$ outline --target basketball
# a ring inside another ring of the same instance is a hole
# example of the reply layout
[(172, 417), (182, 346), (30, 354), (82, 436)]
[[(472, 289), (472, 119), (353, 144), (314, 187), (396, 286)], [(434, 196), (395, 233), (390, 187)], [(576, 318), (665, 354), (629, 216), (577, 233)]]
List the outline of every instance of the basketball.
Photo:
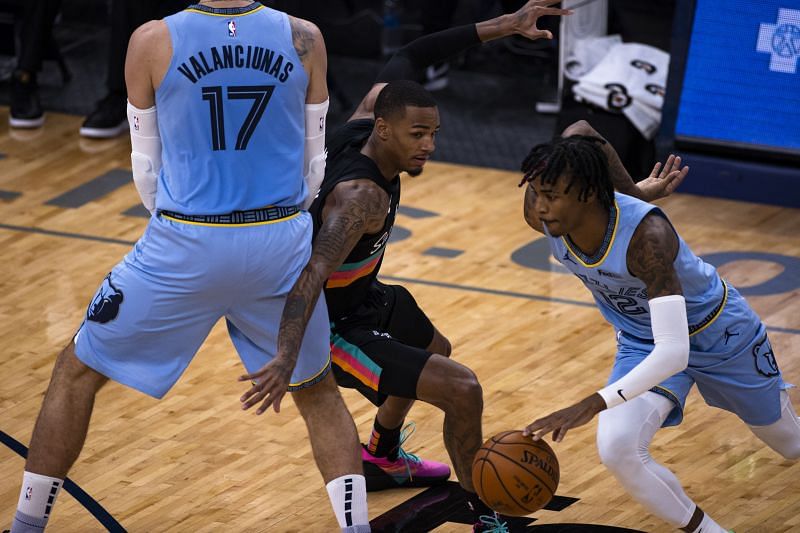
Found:
[(498, 513), (513, 516), (522, 516), (535, 512), (543, 507), (552, 499), (559, 482), (559, 463), (552, 448), (543, 440), (535, 441), (528, 437), (523, 437), (522, 431), (505, 431), (490, 438), (481, 446), (474, 459), (472, 469), (473, 482), (477, 493), (483, 502)]

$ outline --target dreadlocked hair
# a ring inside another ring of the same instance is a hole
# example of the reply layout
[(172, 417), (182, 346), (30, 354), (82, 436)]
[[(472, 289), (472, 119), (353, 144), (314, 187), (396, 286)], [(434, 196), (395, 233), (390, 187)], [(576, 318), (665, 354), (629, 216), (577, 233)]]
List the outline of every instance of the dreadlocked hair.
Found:
[(604, 207), (609, 208), (613, 205), (614, 187), (609, 175), (607, 158), (601, 146), (606, 141), (598, 137), (577, 135), (568, 137), (560, 137), (550, 142), (534, 146), (522, 163), (521, 170), (524, 174), (519, 186), (539, 178), (542, 184), (554, 184), (562, 174), (568, 179), (564, 193), (569, 191), (574, 184), (580, 187), (578, 198), (585, 203), (591, 195), (596, 194), (598, 200)]

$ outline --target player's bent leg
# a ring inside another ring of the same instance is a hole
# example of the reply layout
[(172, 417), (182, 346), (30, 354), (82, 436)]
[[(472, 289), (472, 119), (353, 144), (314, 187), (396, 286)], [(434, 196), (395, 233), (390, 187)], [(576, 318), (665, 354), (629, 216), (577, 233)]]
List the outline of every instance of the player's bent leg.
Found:
[(469, 491), (474, 492), (471, 474), (472, 461), (482, 442), (482, 434), (481, 421), (483, 405), (482, 388), (475, 375), (469, 368), (446, 357), (435, 354), (430, 357), (421, 374), (417, 386), (417, 398), (431, 404), (443, 410), (445, 414), (444, 427), (444, 441), (462, 487)]
[[(380, 406), (376, 415), (374, 427), (367, 446), (367, 450), (372, 456), (396, 458), (400, 442), (400, 433), (406, 417), (414, 403), (414, 399), (395, 396), (389, 396)], [(451, 346), (447, 338), (434, 328), (433, 338), (427, 347), (426, 351), (449, 357), (451, 350)], [(435, 478), (441, 477), (445, 472), (440, 468)], [(449, 477), (449, 468), (446, 469), (447, 477)], [(376, 488), (371, 490), (380, 490)]]
[(69, 470), (79, 455), (84, 444), (96, 393), (109, 379), (82, 363), (75, 355), (74, 345), (71, 341), (57, 358), (48, 388), (34, 428), (26, 464), (18, 507), (11, 530), (14, 533), (23, 533), (43, 531), (55, 500)]
[(434, 335), (428, 347), (426, 348), (429, 352), (441, 355), (449, 358), (452, 352), (452, 347), (450, 341), (434, 327)]
[[(368, 491), (376, 491), (400, 487), (420, 487), (431, 486), (443, 483), (450, 478), (451, 472), (449, 465), (435, 461), (427, 460), (405, 450), (402, 445), (413, 433), (414, 426), (410, 424), (403, 429), (406, 416), (416, 400), (395, 396), (388, 396), (378, 410), (369, 441), (362, 451), (362, 458)], [(450, 342), (434, 328), (434, 337), (427, 348), (427, 352), (440, 353), (446, 357), (450, 355)]]
[(366, 490), (359, 452), (360, 448), (355, 424), (339, 392), (331, 372), (315, 385), (291, 392), (293, 399), (306, 423), (315, 460), (326, 485), (333, 508), (343, 532), (360, 533), (369, 531), (366, 496)]
[(787, 459), (794, 460), (800, 459), (800, 421), (792, 404), (787, 391), (783, 390), (781, 393), (781, 418), (774, 423), (766, 426), (748, 426), (757, 437), (777, 452)]
[(630, 495), (653, 514), (677, 528), (684, 528), (688, 531), (693, 531), (697, 528), (692, 522), (706, 520), (704, 531), (724, 531), (706, 516), (686, 494), (676, 476), (653, 459), (649, 452), (649, 447), (653, 437), (675, 406), (672, 401), (656, 393), (647, 392), (642, 395), (617, 407), (601, 412), (598, 425), (597, 444), (601, 460)]

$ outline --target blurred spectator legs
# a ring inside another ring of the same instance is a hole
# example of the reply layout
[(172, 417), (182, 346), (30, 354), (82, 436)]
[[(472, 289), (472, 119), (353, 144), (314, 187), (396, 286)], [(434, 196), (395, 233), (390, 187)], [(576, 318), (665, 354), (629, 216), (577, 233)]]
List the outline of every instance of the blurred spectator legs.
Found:
[(20, 47), (16, 69), (12, 75), (11, 86), (11, 110), (9, 118), (10, 126), (14, 128), (39, 128), (44, 122), (44, 115), (38, 95), (37, 76), (42, 66), (42, 59), (45, 54), (46, 47), (52, 43), (52, 33), (53, 23), (61, 5), (61, 0), (29, 0), (24, 3)]
[(85, 137), (94, 138), (111, 138), (125, 133), (128, 129), (126, 113), (126, 92), (124, 68), (128, 42), (133, 31), (138, 27), (148, 21), (161, 18), (184, 8), (192, 2), (185, 0), (112, 0), (110, 17), (111, 31), (108, 53), (108, 67), (106, 83), (107, 94), (96, 105), (94, 110), (88, 115), (80, 129), (80, 134)]

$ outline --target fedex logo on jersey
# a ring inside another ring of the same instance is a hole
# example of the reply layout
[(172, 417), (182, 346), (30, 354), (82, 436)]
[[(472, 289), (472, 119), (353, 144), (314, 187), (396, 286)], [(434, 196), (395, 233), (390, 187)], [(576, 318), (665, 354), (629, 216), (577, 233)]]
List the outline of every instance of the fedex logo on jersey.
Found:
[(227, 25), (228, 33), (229, 37), (237, 37), (237, 28), (235, 20), (229, 20), (227, 21)]
[(800, 10), (780, 8), (776, 24), (762, 23), (760, 26), (756, 50), (762, 53), (767, 53), (771, 54), (769, 71), (794, 74), (797, 70), (797, 61), (800, 56)]

